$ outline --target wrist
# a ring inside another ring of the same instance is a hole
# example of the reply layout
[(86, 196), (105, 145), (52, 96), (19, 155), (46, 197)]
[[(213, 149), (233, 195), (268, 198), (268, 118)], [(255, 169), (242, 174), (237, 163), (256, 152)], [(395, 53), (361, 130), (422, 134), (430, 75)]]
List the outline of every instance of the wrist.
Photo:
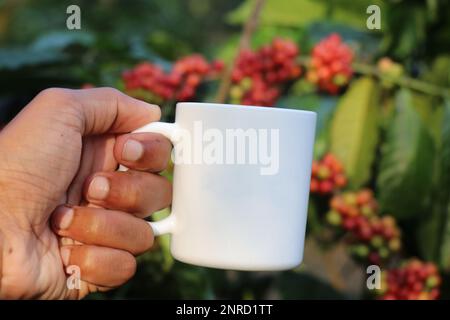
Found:
[(0, 253), (0, 299), (8, 298), (8, 293), (5, 287), (5, 280), (7, 271), (8, 263), (8, 259), (10, 259), (13, 253), (15, 246), (12, 244), (18, 241), (14, 240), (20, 232), (20, 229), (16, 227), (16, 225), (12, 223), (11, 219), (11, 215), (6, 209), (3, 195), (5, 194), (0, 185)]
[[(4, 268), (5, 262), (4, 264), (5, 255), (4, 251), (5, 245), (5, 238), (1, 222), (0, 220), (0, 298), (3, 297), (4, 293), (3, 292), (3, 275)], [(1, 210), (0, 208), (0, 215), (2, 215)]]
[(0, 300), (5, 299), (15, 299), (17, 295), (14, 295), (14, 287), (17, 282), (11, 279), (11, 275), (13, 271), (17, 266), (17, 258), (21, 254), (17, 255), (18, 252), (23, 252), (24, 248), (24, 243), (22, 240), (23, 234), (21, 228), (10, 219), (8, 219), (9, 213), (0, 208)]

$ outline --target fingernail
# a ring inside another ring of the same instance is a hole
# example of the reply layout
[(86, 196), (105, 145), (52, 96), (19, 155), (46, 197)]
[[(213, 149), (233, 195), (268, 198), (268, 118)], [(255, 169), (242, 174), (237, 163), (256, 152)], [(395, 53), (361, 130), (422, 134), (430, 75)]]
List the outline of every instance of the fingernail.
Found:
[(144, 151), (143, 147), (141, 143), (135, 140), (130, 139), (125, 142), (123, 149), (122, 155), (122, 159), (126, 161), (136, 161), (141, 158), (142, 155)]
[(110, 188), (108, 179), (102, 176), (96, 176), (91, 182), (88, 189), (88, 197), (92, 199), (101, 200), (105, 199), (108, 195)]
[(60, 206), (56, 211), (54, 215), (54, 224), (56, 228), (60, 230), (64, 230), (68, 228), (70, 225), (73, 219), (74, 211), (72, 208), (64, 206)]
[(66, 237), (61, 237), (60, 240), (60, 245), (63, 246), (73, 245), (75, 244), (73, 239)]
[(61, 247), (60, 252), (61, 258), (64, 265), (66, 266), (68, 265), (70, 260), (70, 256), (71, 250), (69, 248), (65, 247)]

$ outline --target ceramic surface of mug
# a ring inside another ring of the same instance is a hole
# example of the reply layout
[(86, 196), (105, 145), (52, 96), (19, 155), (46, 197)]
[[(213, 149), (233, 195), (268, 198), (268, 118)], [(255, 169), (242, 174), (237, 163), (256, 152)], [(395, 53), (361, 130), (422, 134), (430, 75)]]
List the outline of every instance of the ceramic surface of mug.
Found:
[(171, 140), (174, 146), (172, 156), (174, 164), (172, 212), (167, 219), (151, 223), (155, 235), (171, 233), (171, 252), (174, 257), (183, 262), (210, 267), (238, 270), (283, 270), (293, 268), (302, 262), (316, 119), (315, 112), (275, 108), (189, 102), (177, 104), (175, 123), (150, 123), (134, 132), (154, 132), (162, 134)]

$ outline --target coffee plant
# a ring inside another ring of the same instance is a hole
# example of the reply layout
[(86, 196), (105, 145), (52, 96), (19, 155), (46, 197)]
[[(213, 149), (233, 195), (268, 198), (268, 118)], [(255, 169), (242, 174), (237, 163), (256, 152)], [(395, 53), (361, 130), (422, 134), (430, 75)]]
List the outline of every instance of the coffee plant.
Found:
[[(419, 115), (415, 115), (413, 110), (401, 110), (410, 106), (403, 103), (395, 107), (399, 110), (381, 110), (387, 107), (374, 105), (376, 81), (380, 80), (380, 86), (392, 91), (403, 74), (403, 68), (386, 56), (377, 62), (379, 80), (372, 75), (363, 75), (353, 80), (356, 72), (353, 68), (355, 54), (338, 33), (332, 33), (313, 46), (309, 57), (300, 56), (300, 49), (296, 43), (287, 39), (275, 38), (268, 44), (254, 50), (245, 49), (240, 52), (234, 62), (231, 74), (231, 84), (227, 101), (232, 103), (262, 106), (274, 106), (282, 94), (291, 87), (293, 82), (306, 81), (320, 93), (332, 95), (343, 94), (341, 101), (335, 108), (334, 117), (331, 121), (331, 131), (349, 130), (348, 135), (358, 134), (351, 128), (343, 128), (347, 121), (361, 121), (357, 124), (361, 131), (359, 139), (365, 139), (363, 133), (374, 125), (364, 122), (373, 122), (376, 116), (392, 122), (391, 127), (386, 127), (387, 136), (395, 134), (396, 128), (392, 127), (398, 121), (407, 121), (405, 113), (420, 123)], [(349, 176), (346, 172), (356, 170), (370, 170), (375, 154), (367, 155), (363, 152), (376, 152), (376, 144), (366, 151), (363, 140), (356, 146), (352, 145), (351, 137), (330, 136), (330, 150), (313, 162), (310, 188), (313, 202), (328, 201), (328, 209), (322, 213), (324, 224), (328, 226), (347, 244), (349, 253), (355, 260), (363, 265), (375, 264), (388, 268), (392, 267), (392, 257), (407, 258), (407, 252), (401, 252), (402, 246), (401, 229), (395, 215), (386, 215), (386, 211), (395, 209), (384, 203), (379, 204), (371, 188), (358, 189), (357, 186), (371, 185), (369, 176), (363, 181), (353, 179), (355, 173)], [(223, 63), (219, 61), (208, 63), (202, 56), (194, 55), (177, 60), (169, 72), (165, 72), (156, 65), (144, 62), (123, 74), (126, 91), (131, 92), (137, 89), (146, 93), (143, 98), (183, 101), (193, 99), (196, 95), (201, 82), (217, 79), (223, 69)], [(431, 271), (422, 277), (416, 276), (412, 289), (402, 289), (404, 274), (410, 274), (408, 267), (389, 269), (384, 273), (389, 287), (381, 299), (436, 299), (439, 295), (439, 290), (440, 278), (437, 268), (433, 263), (413, 260), (413, 271), (420, 265)], [(392, 157), (388, 145), (398, 143), (394, 140), (387, 140), (382, 155), (382, 163)], [(389, 177), (389, 169), (380, 172), (377, 187), (396, 177)], [(395, 95), (394, 103), (402, 100), (402, 96), (414, 94), (401, 88)], [(355, 117), (364, 111), (371, 115), (361, 119)], [(345, 110), (350, 107), (364, 109), (351, 111)], [(403, 188), (394, 181), (392, 187)], [(359, 103), (372, 106), (358, 106)], [(433, 281), (433, 286), (425, 285)], [(375, 127), (377, 132), (383, 129)], [(368, 97), (360, 96), (367, 93)], [(347, 154), (355, 151), (354, 155)]]
[(378, 299), (387, 300), (396, 300), (400, 299), (417, 300), (434, 300), (439, 298), (440, 293), (439, 289), (441, 284), (441, 278), (436, 266), (432, 263), (425, 263), (416, 259), (412, 259), (411, 261), (408, 261), (399, 267), (391, 270), (383, 271), (381, 288), (377, 292)]
[(311, 174), (311, 181), (310, 190), (311, 194), (328, 195), (332, 194), (333, 192), (341, 189), (346, 186), (347, 182), (342, 163), (332, 154), (328, 153), (319, 161), (313, 159)]
[[(449, 1), (356, 1), (267, 0), (257, 15), (254, 5), (260, 1), (209, 0), (168, 2), (160, 0), (129, 2), (126, 9), (116, 1), (84, 2), (88, 12), (101, 12), (94, 15), (85, 14), (86, 28), (79, 32), (58, 32), (64, 15), (50, 22), (39, 13), (62, 9), (60, 2), (51, 0), (32, 4), (40, 10), (11, 6), (0, 12), (0, 109), (0, 129), (36, 93), (48, 86), (83, 88), (95, 86), (113, 86), (135, 97), (161, 106), (163, 121), (173, 121), (176, 101), (199, 101), (309, 110), (317, 113), (316, 143), (311, 173), (310, 194), (306, 245), (318, 255), (337, 252), (363, 274), (370, 264), (381, 267), (381, 288), (374, 291), (366, 290), (365, 282), (344, 277), (345, 282), (360, 287), (357, 295), (332, 282), (338, 272), (325, 262), (320, 263), (328, 269), (325, 276), (312, 266), (309, 250), (305, 250), (304, 264), (296, 270), (273, 274), (252, 274), (206, 269), (179, 263), (170, 256), (168, 237), (158, 238), (152, 251), (140, 258), (137, 277), (122, 288), (99, 297), (126, 298), (265, 298), (274, 293), (281, 298), (309, 298), (440, 299), (450, 298), (450, 75), (449, 20), (445, 14), (450, 8)], [(381, 7), (383, 29), (367, 30), (365, 9), (375, 3)], [(158, 219), (168, 214), (167, 209), (153, 215)], [(171, 167), (162, 174), (172, 179)], [(291, 137), (294, 144), (303, 137)], [(30, 26), (23, 31), (23, 20)], [(53, 30), (47, 30), (47, 24), (53, 24)], [(315, 277), (329, 281), (324, 284)]]
[(351, 64), (353, 60), (353, 53), (350, 47), (343, 43), (341, 38), (338, 34), (333, 33), (314, 46), (307, 76), (307, 80), (315, 84), (322, 90), (330, 94), (337, 94), (351, 79), (353, 72)]

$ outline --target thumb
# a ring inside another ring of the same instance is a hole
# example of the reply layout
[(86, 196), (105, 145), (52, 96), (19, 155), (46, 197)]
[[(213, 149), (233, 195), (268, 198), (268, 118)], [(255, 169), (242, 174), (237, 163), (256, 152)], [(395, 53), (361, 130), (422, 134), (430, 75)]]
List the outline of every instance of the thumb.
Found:
[(71, 90), (69, 89), (51, 89), (55, 95), (63, 95), (62, 99), (68, 101), (74, 107), (79, 119), (79, 127), (80, 133), (84, 136), (105, 133), (124, 133), (132, 131), (150, 122), (156, 121), (160, 120), (161, 112), (159, 107), (131, 97), (124, 94), (118, 90), (111, 88), (94, 88), (92, 89)]

